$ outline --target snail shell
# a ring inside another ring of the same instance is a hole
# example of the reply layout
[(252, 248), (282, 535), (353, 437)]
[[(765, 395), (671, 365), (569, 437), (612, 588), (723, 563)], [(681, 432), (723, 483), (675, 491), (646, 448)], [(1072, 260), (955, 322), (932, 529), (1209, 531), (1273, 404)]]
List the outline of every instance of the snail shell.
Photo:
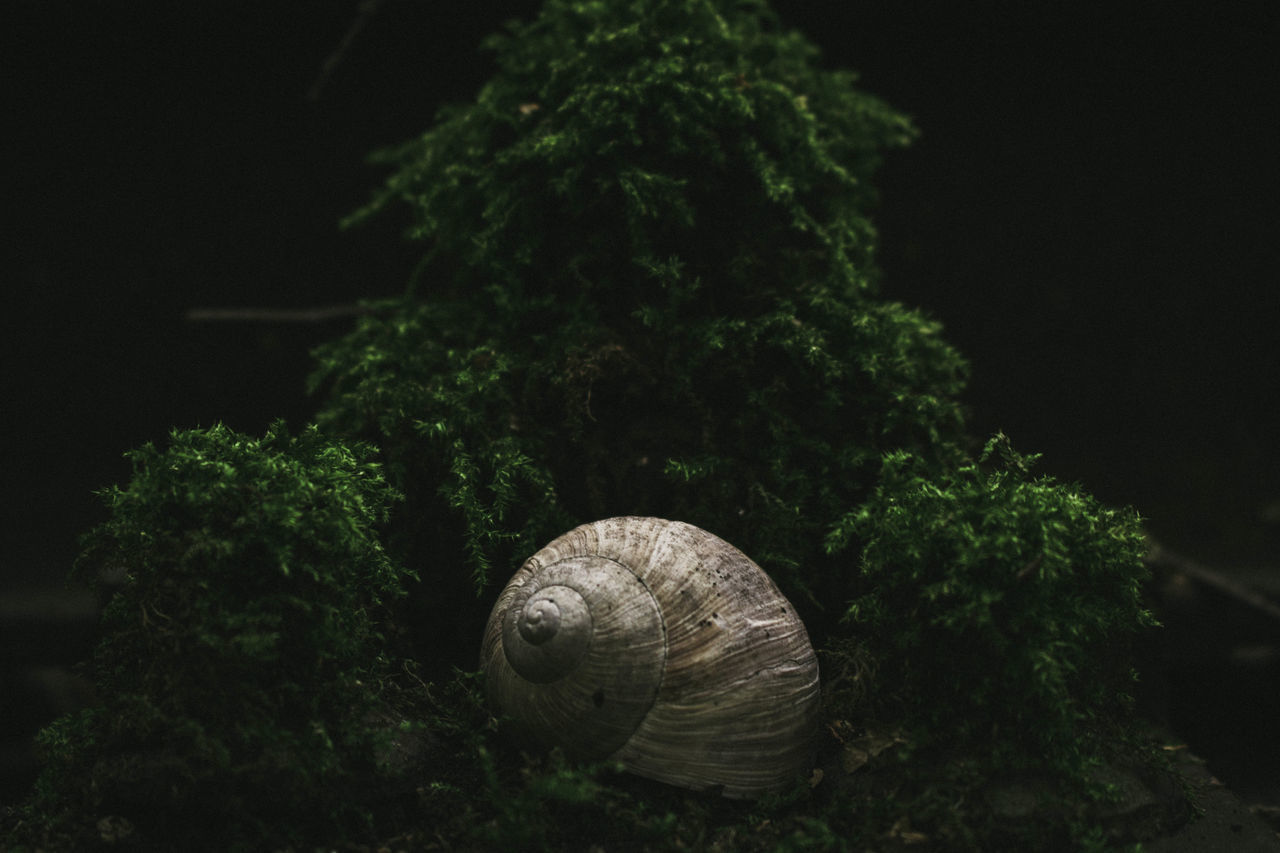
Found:
[(614, 759), (634, 774), (696, 790), (720, 787), (726, 797), (751, 797), (782, 788), (809, 769), (819, 701), (818, 665), (803, 623), (770, 578), (744, 554), (714, 535), (688, 524), (654, 518), (620, 517), (585, 524), (557, 538), (525, 562), (498, 597), (486, 629), (481, 656), (491, 707), (529, 741), (546, 748), (557, 746), (580, 759)]

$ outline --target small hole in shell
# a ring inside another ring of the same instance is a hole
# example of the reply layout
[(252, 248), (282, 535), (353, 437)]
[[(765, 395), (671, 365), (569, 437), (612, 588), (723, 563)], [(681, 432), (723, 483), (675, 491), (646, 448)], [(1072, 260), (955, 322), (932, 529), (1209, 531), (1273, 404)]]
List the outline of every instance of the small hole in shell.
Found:
[(603, 706), (605, 699), (605, 695), (602, 688), (598, 688), (592, 695), (592, 700), (595, 706), (599, 708)]

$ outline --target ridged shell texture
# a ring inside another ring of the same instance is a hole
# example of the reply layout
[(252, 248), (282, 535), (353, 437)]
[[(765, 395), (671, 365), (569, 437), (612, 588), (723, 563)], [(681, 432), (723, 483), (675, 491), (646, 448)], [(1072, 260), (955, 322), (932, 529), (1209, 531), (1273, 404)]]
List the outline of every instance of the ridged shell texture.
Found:
[(808, 769), (817, 721), (819, 686), (817, 662), (803, 624), (771, 579), (743, 553), (714, 535), (688, 524), (655, 518), (621, 517), (585, 524), (557, 538), (525, 562), (498, 597), (487, 626), (481, 656), (491, 705), (498, 716), (510, 718), (519, 736), (543, 747), (557, 746), (582, 759), (615, 759), (638, 775), (697, 790), (719, 787), (729, 797), (752, 797), (784, 787)]

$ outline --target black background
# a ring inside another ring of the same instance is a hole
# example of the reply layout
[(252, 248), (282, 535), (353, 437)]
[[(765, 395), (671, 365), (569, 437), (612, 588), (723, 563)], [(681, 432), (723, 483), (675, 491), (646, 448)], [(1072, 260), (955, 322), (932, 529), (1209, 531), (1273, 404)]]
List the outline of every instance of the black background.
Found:
[[(1022, 451), (1044, 452), (1041, 471), (1081, 483), (1108, 502), (1136, 504), (1157, 537), (1218, 566), (1280, 566), (1280, 374), (1276, 150), (1280, 71), (1277, 3), (1213, 2), (1191, 11), (1177, 4), (780, 2), (774, 8), (824, 49), (825, 65), (857, 68), (862, 87), (915, 117), (924, 134), (912, 149), (891, 154), (880, 180), (883, 295), (927, 309), (974, 364), (969, 401), (978, 433), (1004, 429)], [(362, 203), (385, 174), (362, 163), (369, 150), (425, 131), (439, 103), (470, 100), (493, 69), (477, 42), (509, 17), (529, 17), (537, 2), (382, 0), (326, 77), (321, 72), (361, 14), (359, 2), (9, 0), (0, 27), (4, 122), (2, 379), (4, 515), (0, 581), (6, 587), (60, 582), (76, 552), (76, 536), (102, 516), (91, 490), (129, 477), (121, 452), (180, 428), (225, 423), (258, 434), (278, 415), (300, 426), (315, 407), (302, 390), (311, 346), (345, 332), (349, 319), (310, 325), (192, 323), (184, 315), (196, 307), (293, 307), (342, 303), (400, 291), (415, 260), (396, 216), (341, 234), (336, 221)]]

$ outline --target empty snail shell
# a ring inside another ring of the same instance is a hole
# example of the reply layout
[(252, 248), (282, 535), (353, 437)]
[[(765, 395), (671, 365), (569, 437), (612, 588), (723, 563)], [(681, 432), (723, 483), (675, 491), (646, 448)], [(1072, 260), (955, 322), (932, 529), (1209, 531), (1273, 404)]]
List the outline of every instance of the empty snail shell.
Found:
[(524, 563), (500, 594), (486, 627), (481, 656), (491, 707), (529, 741), (585, 759), (613, 759), (637, 775), (696, 790), (719, 787), (726, 797), (752, 797), (784, 787), (809, 768), (819, 700), (818, 666), (805, 627), (771, 579), (742, 552), (708, 532), (683, 522), (624, 516), (582, 525), (554, 540)]

